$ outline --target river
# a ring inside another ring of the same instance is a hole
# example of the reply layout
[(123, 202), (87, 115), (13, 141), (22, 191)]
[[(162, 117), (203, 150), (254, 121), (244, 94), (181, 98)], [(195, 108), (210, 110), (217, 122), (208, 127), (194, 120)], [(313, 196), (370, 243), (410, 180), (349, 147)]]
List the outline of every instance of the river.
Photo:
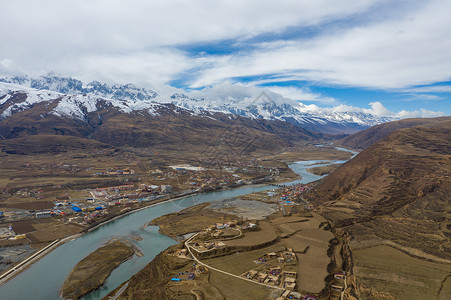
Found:
[[(36, 262), (28, 269), (16, 276), (0, 287), (0, 299), (18, 300), (31, 299), (60, 299), (59, 291), (64, 281), (74, 266), (78, 262), (112, 238), (122, 236), (139, 235), (144, 239), (135, 242), (145, 255), (141, 257), (136, 257), (122, 264), (113, 271), (103, 287), (89, 294), (81, 299), (100, 299), (143, 268), (159, 253), (170, 246), (176, 244), (174, 240), (158, 233), (158, 226), (149, 226), (143, 229), (145, 223), (159, 216), (178, 211), (196, 204), (231, 198), (255, 192), (273, 189), (273, 186), (263, 185), (241, 187), (236, 189), (189, 196), (185, 198), (173, 201), (161, 203), (130, 214), (99, 227), (91, 232), (60, 246)], [(321, 166), (333, 163), (342, 163), (346, 161), (318, 160), (301, 161), (288, 165), (292, 170), (303, 177), (299, 179), (286, 184), (308, 183), (319, 179), (324, 176), (315, 175), (305, 171), (313, 165)], [(350, 151), (341, 148), (339, 150)]]

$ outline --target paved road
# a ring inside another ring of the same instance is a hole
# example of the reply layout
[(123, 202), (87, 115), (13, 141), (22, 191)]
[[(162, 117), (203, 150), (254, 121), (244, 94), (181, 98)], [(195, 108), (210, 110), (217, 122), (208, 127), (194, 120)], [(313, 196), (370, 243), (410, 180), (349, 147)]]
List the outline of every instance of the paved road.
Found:
[(187, 248), (189, 252), (196, 262), (210, 269), (227, 275), (243, 280), (256, 284), (258, 284), (266, 287), (283, 291), (286, 289), (274, 286), (273, 286), (258, 282), (230, 273), (210, 266), (200, 261), (193, 253), (189, 244), (189, 243), (193, 238), (199, 234), (199, 232), (191, 236), (186, 242), (185, 240), (185, 245)]
[(0, 276), (0, 286), (6, 282), (10, 279), (42, 257), (49, 252), (60, 245), (81, 235), (82, 234), (75, 234), (77, 235), (70, 236), (63, 239), (58, 239), (32, 255), (23, 261), (6, 272)]
[(129, 282), (128, 282), (112, 297), (108, 299), (112, 300), (116, 300), (123, 292), (128, 286), (129, 284)]

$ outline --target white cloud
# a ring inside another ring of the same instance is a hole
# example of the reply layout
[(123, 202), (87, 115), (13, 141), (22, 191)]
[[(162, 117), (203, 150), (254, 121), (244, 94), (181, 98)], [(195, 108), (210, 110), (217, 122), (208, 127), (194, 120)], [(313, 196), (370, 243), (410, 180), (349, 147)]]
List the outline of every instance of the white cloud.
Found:
[(286, 98), (303, 102), (314, 102), (324, 104), (332, 104), (336, 102), (336, 99), (312, 92), (307, 88), (301, 88), (290, 86), (285, 87), (281, 86), (271, 86), (266, 88), (274, 92), (279, 94)]
[(311, 113), (333, 113), (335, 112), (342, 113), (346, 112), (370, 114), (375, 116), (396, 119), (412, 118), (419, 117), (426, 118), (444, 116), (445, 114), (439, 111), (434, 111), (423, 109), (411, 111), (402, 110), (397, 112), (389, 111), (381, 102), (371, 102), (369, 104), (371, 108), (363, 108), (346, 105), (342, 105), (327, 107), (320, 107), (313, 104), (309, 105), (305, 105), (301, 103), (298, 109), (302, 112)]
[(21, 69), (13, 60), (9, 59), (4, 59), (0, 61), (0, 74), (15, 75), (21, 75), (24, 73)]
[(406, 89), (402, 90), (403, 92), (414, 93), (446, 93), (451, 92), (451, 85), (435, 85), (437, 86), (433, 86), (419, 87)]
[(371, 109), (365, 110), (365, 109), (363, 110), (374, 115), (379, 116), (387, 116), (391, 114), (392, 114), (382, 103), (378, 102), (372, 102), (368, 104), (371, 106)]
[(409, 111), (402, 110), (397, 113), (396, 112), (396, 117), (401, 119), (406, 118), (429, 118), (436, 117), (445, 116), (445, 114), (441, 112), (427, 110), (425, 109), (419, 109), (421, 110)]
[(269, 97), (271, 101), (277, 104), (287, 103), (297, 107), (298, 102), (314, 102), (326, 105), (326, 104), (330, 105), (337, 101), (333, 98), (327, 97), (317, 93), (312, 92), (307, 88), (301, 88), (292, 86), (282, 87), (276, 86), (260, 87), (238, 83), (233, 83), (229, 81), (225, 81), (199, 90), (191, 91), (189, 95), (195, 98), (200, 98), (207, 97), (213, 99), (221, 99), (224, 101), (236, 101), (253, 102), (264, 93)]
[(163, 48), (155, 49), (151, 52), (138, 52), (128, 53), (124, 55), (120, 54), (102, 55), (91, 55), (75, 57), (71, 60), (65, 60), (58, 62), (58, 66), (63, 69), (68, 70), (76, 77), (86, 82), (93, 80), (103, 81), (109, 83), (127, 83), (132, 82), (138, 85), (148, 87), (154, 84), (169, 82), (175, 75), (185, 70), (189, 66), (183, 54), (179, 51)]
[(261, 74), (277, 74), (290, 75), (291, 79), (317, 81), (343, 85), (378, 88), (399, 88), (447, 80), (451, 78), (451, 40), (445, 37), (451, 36), (451, 20), (448, 13), (451, 9), (451, 1), (426, 1), (422, 6), (414, 5), (401, 9), (394, 17), (363, 25), (332, 32), (325, 31), (311, 39), (287, 43), (274, 42), (271, 46), (266, 45), (247, 55), (231, 56), (225, 61), (219, 61), (213, 69), (208, 69), (194, 82), (193, 86), (207, 85), (222, 79), (243, 76), (255, 76)]
[[(0, 13), (0, 46), (0, 73), (9, 75), (45, 73), (51, 71), (74, 76), (85, 81), (96, 80), (123, 83), (131, 82), (159, 90), (170, 90), (164, 84), (181, 78), (194, 88), (211, 87), (203, 90), (212, 94), (229, 93), (229, 97), (254, 97), (259, 88), (244, 90), (240, 86), (228, 84), (238, 77), (272, 75), (265, 79), (252, 81), (248, 85), (295, 80), (303, 80), (331, 85), (385, 89), (405, 93), (413, 100), (438, 100), (437, 96), (426, 93), (450, 93), (451, 86), (412, 87), (451, 79), (451, 20), (451, 2), (444, 0), (418, 1), (359, 0), (342, 0), (338, 6), (336, 0), (259, 0), (237, 1), (183, 0), (123, 1), (115, 0), (69, 1), (47, 0), (2, 1)], [(283, 98), (330, 105), (338, 102), (334, 98), (311, 92), (306, 88), (273, 86), (265, 88), (278, 94)], [(230, 53), (210, 55), (202, 50), (201, 44), (213, 45), (226, 40), (241, 50)], [(369, 110), (381, 115), (388, 114), (397, 115), (374, 102)], [(419, 110), (400, 114), (430, 115), (434, 112)], [(183, 46), (196, 46), (200, 53), (188, 53)], [(347, 106), (334, 106), (338, 110)], [(286, 29), (292, 34), (283, 35)], [(262, 34), (269, 38), (258, 38)]]
[[(121, 1), (102, 0), (84, 1), (71, 0), (67, 1), (49, 0), (37, 1), (19, 0), (15, 1), (2, 1), (0, 13), (0, 26), (6, 30), (0, 30), (0, 60), (9, 59), (29, 72), (47, 72), (52, 70), (72, 75), (74, 70), (72, 60), (79, 63), (78, 75), (81, 71), (95, 69), (90, 65), (93, 57), (107, 62), (114, 56), (121, 56), (116, 69), (125, 68), (123, 79), (127, 78), (131, 69), (139, 73), (154, 73), (157, 78), (163, 73), (160, 81), (168, 80), (164, 68), (154, 68), (145, 61), (141, 64), (127, 64), (136, 58), (136, 53), (145, 53), (149, 56), (160, 53), (161, 49), (173, 48), (181, 45), (216, 41), (226, 39), (243, 39), (269, 32), (278, 32), (290, 26), (308, 26), (365, 11), (374, 4), (377, 0), (364, 0), (358, 1), (346, 0), (340, 5), (334, 5), (334, 0), (318, 0), (314, 2), (307, 0), (289, 0), (273, 1), (251, 0), (247, 1), (171, 0), (143, 1), (139, 0)], [(199, 62), (183, 56), (185, 62), (181, 65), (187, 69), (189, 63), (192, 68)], [(110, 68), (104, 70), (99, 68), (94, 71), (108, 77)]]

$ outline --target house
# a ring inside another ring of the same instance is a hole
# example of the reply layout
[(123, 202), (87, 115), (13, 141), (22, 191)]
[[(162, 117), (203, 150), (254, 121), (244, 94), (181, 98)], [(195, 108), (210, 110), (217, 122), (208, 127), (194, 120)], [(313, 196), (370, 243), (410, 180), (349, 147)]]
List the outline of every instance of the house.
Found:
[(284, 288), (291, 290), (293, 290), (295, 288), (296, 284), (296, 279), (291, 277), (285, 277), (284, 280)]
[(297, 273), (298, 272), (289, 271), (285, 271), (283, 272), (285, 276), (289, 276), (296, 277)]
[(249, 270), (248, 272), (243, 275), (243, 277), (250, 279), (253, 279), (258, 273), (258, 271), (253, 270)]
[(47, 218), (52, 216), (50, 215), (52, 215), (50, 211), (45, 211), (43, 212), (39, 212), (35, 214), (36, 218)]
[(15, 233), (10, 226), (9, 228), (7, 227), (0, 227), (0, 238), (8, 237), (16, 235), (15, 234)]
[(72, 206), (72, 208), (71, 209), (75, 212), (77, 213), (82, 212), (82, 208), (81, 210), (80, 208), (76, 206)]
[(173, 191), (173, 187), (170, 185), (161, 185), (160, 190), (163, 193), (171, 193)]
[(26, 234), (20, 234), (18, 235), (17, 235), (11, 238), (12, 239), (17, 240), (21, 239), (25, 239), (26, 238)]
[(261, 272), (259, 272), (255, 279), (259, 282), (261, 283), (265, 281), (268, 276), (268, 274)]
[(195, 273), (186, 272), (182, 272), (178, 274), (177, 277), (178, 278), (181, 280), (194, 280), (196, 276)]

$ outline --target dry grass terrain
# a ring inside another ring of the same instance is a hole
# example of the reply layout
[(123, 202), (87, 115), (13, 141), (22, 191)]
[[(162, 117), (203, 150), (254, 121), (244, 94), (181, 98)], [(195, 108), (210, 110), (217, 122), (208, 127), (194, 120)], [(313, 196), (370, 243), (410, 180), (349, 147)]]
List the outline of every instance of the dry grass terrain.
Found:
[(307, 171), (316, 175), (320, 175), (320, 176), (324, 175), (329, 174), (333, 171), (337, 169), (342, 164), (332, 164), (332, 165), (316, 167), (314, 167), (307, 169)]
[(304, 291), (319, 293), (325, 286), (325, 279), (328, 274), (327, 270), (327, 266), (330, 262), (327, 252), (329, 247), (329, 241), (335, 237), (332, 232), (321, 229), (320, 224), (326, 220), (317, 214), (313, 214), (313, 218), (307, 218), (308, 221), (300, 222), (294, 222), (287, 218), (287, 223), (282, 223), (283, 220), (277, 219), (273, 220), (277, 227), (291, 235), (287, 238), (282, 239), (283, 243), (297, 254), (299, 262), (298, 265), (298, 288)]
[(205, 263), (214, 267), (231, 273), (237, 275), (239, 275), (251, 269), (255, 269), (259, 267), (258, 265), (254, 263), (254, 260), (262, 256), (267, 253), (281, 251), (286, 249), (286, 246), (282, 243), (278, 243), (273, 245), (255, 250), (249, 251), (243, 251), (237, 252), (227, 256), (222, 256), (203, 260)]
[(245, 233), (243, 238), (240, 238), (224, 242), (228, 246), (255, 246), (268, 243), (274, 241), (277, 237), (273, 227), (269, 223), (265, 221), (260, 221), (258, 224), (260, 230), (247, 232)]
[[(320, 213), (332, 222), (333, 227), (350, 238), (350, 248), (353, 253), (358, 290), (367, 299), (440, 299), (444, 297), (443, 291), (449, 288), (449, 281), (444, 277), (450, 274), (451, 258), (451, 223), (450, 214), (451, 180), (451, 121), (448, 117), (431, 120), (426, 120), (426, 125), (404, 128), (406, 124), (383, 124), (349, 138), (348, 141), (357, 140), (364, 137), (371, 146), (320, 181), (318, 185), (304, 196), (317, 207)], [(383, 139), (375, 143), (370, 133), (379, 129)], [(392, 131), (399, 126), (404, 129)]]
[[(360, 250), (353, 251), (354, 263), (355, 263), (354, 270), (362, 286), (361, 293), (362, 299), (373, 299), (375, 294), (383, 292), (387, 293), (394, 299), (404, 300), (417, 299), (436, 299), (443, 279), (451, 273), (451, 265), (447, 264), (434, 263), (419, 259), (414, 258), (398, 250), (388, 246), (381, 245)], [(445, 289), (449, 289), (449, 283), (446, 283)]]
[(237, 220), (236, 216), (226, 214), (207, 209), (204, 209), (211, 203), (203, 203), (185, 209), (178, 212), (165, 215), (152, 220), (149, 224), (160, 226), (159, 232), (162, 234), (175, 238), (175, 237), (202, 230), (221, 221), (226, 221)]
[(61, 296), (67, 299), (77, 299), (101, 286), (106, 280), (112, 271), (123, 262), (131, 258), (135, 252), (134, 248), (120, 240), (116, 239), (111, 241), (106, 245), (96, 250), (78, 263), (72, 270), (66, 279), (61, 289)]
[(331, 147), (322, 147), (305, 146), (297, 148), (287, 149), (288, 150), (277, 154), (267, 155), (260, 158), (263, 160), (268, 160), (270, 161), (275, 160), (291, 162), (297, 161), (308, 160), (345, 160), (349, 159), (352, 155), (351, 153), (335, 149)]
[(216, 272), (212, 272), (210, 276), (210, 283), (214, 286), (224, 295), (226, 300), (245, 299), (274, 299), (274, 290), (263, 286), (261, 286), (220, 273)]

